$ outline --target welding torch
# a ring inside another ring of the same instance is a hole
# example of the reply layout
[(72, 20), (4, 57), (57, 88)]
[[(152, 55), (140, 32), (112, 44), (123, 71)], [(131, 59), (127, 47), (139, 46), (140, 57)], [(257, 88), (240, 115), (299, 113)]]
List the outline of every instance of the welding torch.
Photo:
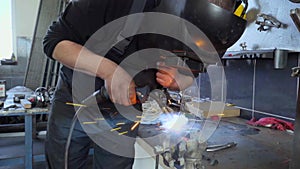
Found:
[[(65, 104), (76, 106), (80, 107), (79, 108), (76, 112), (73, 118), (65, 149), (65, 169), (69, 168), (68, 167), (68, 157), (69, 149), (71, 141), (72, 134), (77, 120), (78, 116), (84, 109), (85, 108), (94, 104), (95, 104), (95, 99), (97, 104), (106, 102), (110, 99), (109, 95), (105, 87), (103, 86), (98, 90), (94, 92), (94, 93), (83, 100), (80, 104), (72, 103), (67, 103)], [(163, 102), (160, 98), (150, 92), (151, 91), (150, 87), (146, 85), (147, 86), (135, 88), (136, 92), (137, 102), (139, 104), (145, 103), (143, 102), (147, 101), (148, 97), (152, 97), (159, 105), (165, 113), (168, 113), (173, 111), (168, 105), (168, 104)], [(140, 123), (139, 121), (132, 126), (131, 130), (134, 130)], [(169, 101), (170, 96), (166, 95)], [(167, 90), (164, 90), (165, 95), (166, 94)]]

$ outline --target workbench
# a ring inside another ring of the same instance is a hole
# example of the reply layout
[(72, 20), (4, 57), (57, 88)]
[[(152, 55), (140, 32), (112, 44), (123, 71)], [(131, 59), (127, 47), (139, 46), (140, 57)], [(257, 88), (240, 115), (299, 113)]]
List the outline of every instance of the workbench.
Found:
[[(7, 96), (4, 103), (4, 107), (6, 107), (10, 105), (10, 104), (14, 104), (17, 106), (14, 108), (10, 108), (6, 110), (2, 109), (0, 111), (0, 117), (17, 116), (24, 116), (25, 124), (25, 157), (24, 161), (26, 169), (32, 169), (33, 167), (33, 139), (36, 138), (36, 115), (46, 114), (50, 111), (48, 107), (42, 108), (34, 108), (26, 109), (21, 106), (21, 104), (15, 103), (13, 101), (14, 94), (25, 94), (25, 97), (29, 96), (33, 94), (33, 91), (24, 87), (19, 86), (17, 87), (7, 91)], [(11, 161), (13, 160), (11, 159), (0, 159), (0, 163), (2, 161), (4, 164), (6, 160)]]

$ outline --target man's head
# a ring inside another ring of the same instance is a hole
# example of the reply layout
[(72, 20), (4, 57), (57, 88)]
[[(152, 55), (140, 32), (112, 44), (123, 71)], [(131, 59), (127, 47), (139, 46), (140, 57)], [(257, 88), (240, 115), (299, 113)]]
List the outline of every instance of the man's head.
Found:
[[(221, 57), (228, 48), (234, 44), (241, 36), (245, 30), (247, 22), (242, 18), (234, 14), (235, 7), (243, 1), (240, 0), (161, 0), (157, 8), (157, 11), (175, 15), (180, 17), (188, 21), (194, 25), (205, 34)], [(202, 38), (195, 40), (201, 42)], [(203, 48), (205, 51), (205, 43), (201, 43), (204, 44)], [(193, 33), (189, 34), (194, 37)]]

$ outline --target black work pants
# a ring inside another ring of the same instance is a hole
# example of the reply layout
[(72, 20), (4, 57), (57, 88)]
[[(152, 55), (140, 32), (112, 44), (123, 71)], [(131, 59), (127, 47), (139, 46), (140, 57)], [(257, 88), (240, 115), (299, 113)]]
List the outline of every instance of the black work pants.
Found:
[[(127, 143), (126, 147), (128, 151), (132, 152), (133, 156), (131, 157), (126, 157), (114, 154), (108, 151), (94, 143), (86, 133), (81, 126), (77, 120), (75, 127), (73, 131), (72, 138), (69, 150), (68, 163), (68, 169), (87, 169), (88, 154), (91, 147), (94, 147), (94, 153), (93, 168), (98, 169), (131, 169), (134, 161), (134, 142)], [(67, 140), (70, 130), (70, 128), (75, 111), (73, 106), (69, 106), (65, 104), (66, 103), (58, 99), (54, 99), (49, 117), (47, 133), (45, 145), (45, 150), (47, 165), (49, 169), (65, 169), (65, 148)], [(66, 94), (67, 91), (58, 88), (54, 98), (60, 98), (60, 94), (62, 96)], [(132, 137), (136, 137), (136, 132), (127, 133)]]

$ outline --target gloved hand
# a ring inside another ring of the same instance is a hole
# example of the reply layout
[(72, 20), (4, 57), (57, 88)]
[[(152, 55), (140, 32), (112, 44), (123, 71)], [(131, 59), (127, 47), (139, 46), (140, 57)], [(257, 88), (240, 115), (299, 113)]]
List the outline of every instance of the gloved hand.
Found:
[(136, 94), (135, 87), (136, 87), (132, 77), (121, 67), (114, 63), (115, 62), (110, 61), (110, 70), (109, 68), (110, 73), (104, 78), (105, 82), (105, 86), (112, 102), (126, 106), (136, 104)]
[(158, 62), (157, 67), (158, 65), (158, 71), (156, 74), (156, 79), (158, 83), (164, 87), (168, 88), (172, 90), (181, 90), (185, 89), (191, 85), (193, 81), (193, 77), (181, 74), (178, 71), (175, 67), (165, 65), (165, 63), (163, 62)]

